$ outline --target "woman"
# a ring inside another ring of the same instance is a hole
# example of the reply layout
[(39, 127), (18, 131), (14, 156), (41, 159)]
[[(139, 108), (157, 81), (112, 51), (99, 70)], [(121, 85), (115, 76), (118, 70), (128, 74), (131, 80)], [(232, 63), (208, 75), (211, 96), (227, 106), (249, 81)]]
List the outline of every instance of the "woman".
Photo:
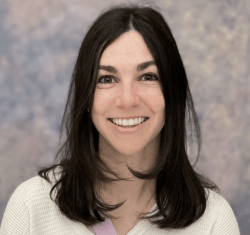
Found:
[(186, 123), (194, 122), (199, 147), (200, 139), (199, 128), (183, 64), (177, 46), (169, 28), (161, 14), (152, 8), (131, 6), (113, 8), (100, 16), (94, 23), (83, 40), (73, 74), (67, 103), (62, 124), (66, 129), (66, 140), (57, 155), (58, 164), (40, 171), (38, 176), (22, 184), (11, 197), (3, 219), (1, 234), (126, 234), (221, 234), (239, 234), (237, 222), (229, 204), (218, 194), (216, 185), (195, 172), (190, 164), (186, 151)]

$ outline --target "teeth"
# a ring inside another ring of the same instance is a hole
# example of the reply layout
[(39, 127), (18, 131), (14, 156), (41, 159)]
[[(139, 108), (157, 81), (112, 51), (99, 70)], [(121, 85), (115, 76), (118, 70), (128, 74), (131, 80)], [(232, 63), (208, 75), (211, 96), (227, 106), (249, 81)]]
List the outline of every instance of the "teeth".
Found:
[(128, 121), (125, 119), (124, 119), (122, 124), (123, 126), (127, 126), (128, 125)]
[(143, 117), (138, 117), (140, 118), (130, 119), (111, 119), (111, 121), (117, 125), (122, 126), (133, 126), (141, 124), (143, 122), (149, 118)]
[(122, 125), (122, 119), (119, 119), (119, 120), (118, 124), (121, 125)]
[(134, 125), (134, 120), (133, 119), (129, 119), (128, 124), (129, 125)]
[(135, 120), (134, 118), (134, 123), (135, 125), (139, 124), (137, 117)]

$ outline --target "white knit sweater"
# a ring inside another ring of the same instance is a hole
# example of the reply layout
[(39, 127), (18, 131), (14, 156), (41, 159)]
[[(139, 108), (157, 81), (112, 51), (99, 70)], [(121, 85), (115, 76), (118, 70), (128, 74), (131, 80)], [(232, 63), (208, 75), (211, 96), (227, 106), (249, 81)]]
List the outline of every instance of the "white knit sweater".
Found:
[[(51, 188), (50, 184), (39, 176), (36, 176), (21, 184), (12, 195), (9, 201), (1, 224), (0, 235), (26, 235), (30, 234), (35, 235), (91, 235), (95, 234), (89, 230), (85, 225), (69, 220), (68, 218), (61, 214), (55, 203), (51, 200), (49, 195)], [(218, 194), (212, 191), (209, 191), (209, 197), (207, 207), (203, 216), (197, 221), (188, 227), (183, 229), (160, 229), (153, 225), (147, 221), (140, 221), (133, 229), (128, 232), (128, 235), (139, 235), (143, 234), (148, 235), (203, 235), (239, 235), (240, 233), (236, 219), (230, 206), (224, 198)]]

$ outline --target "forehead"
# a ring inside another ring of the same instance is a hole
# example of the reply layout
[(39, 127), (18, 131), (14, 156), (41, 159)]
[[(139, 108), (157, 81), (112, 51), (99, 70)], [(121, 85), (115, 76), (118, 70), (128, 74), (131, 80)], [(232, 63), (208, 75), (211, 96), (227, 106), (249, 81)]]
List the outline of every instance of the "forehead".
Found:
[(124, 33), (105, 49), (101, 57), (100, 61), (100, 65), (109, 65), (118, 66), (118, 67), (122, 64), (126, 63), (128, 65), (136, 65), (143, 62), (153, 60), (153, 57), (150, 52), (141, 34), (140, 34), (136, 31), (131, 31)]

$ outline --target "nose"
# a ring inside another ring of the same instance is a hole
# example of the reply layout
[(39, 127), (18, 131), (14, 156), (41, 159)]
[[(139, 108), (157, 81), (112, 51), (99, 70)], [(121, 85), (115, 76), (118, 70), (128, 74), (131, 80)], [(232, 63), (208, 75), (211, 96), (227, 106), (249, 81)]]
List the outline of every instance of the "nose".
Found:
[(138, 106), (140, 102), (139, 91), (138, 86), (137, 88), (135, 84), (128, 83), (130, 84), (125, 84), (121, 85), (116, 98), (115, 102), (116, 106), (124, 108), (129, 108)]

